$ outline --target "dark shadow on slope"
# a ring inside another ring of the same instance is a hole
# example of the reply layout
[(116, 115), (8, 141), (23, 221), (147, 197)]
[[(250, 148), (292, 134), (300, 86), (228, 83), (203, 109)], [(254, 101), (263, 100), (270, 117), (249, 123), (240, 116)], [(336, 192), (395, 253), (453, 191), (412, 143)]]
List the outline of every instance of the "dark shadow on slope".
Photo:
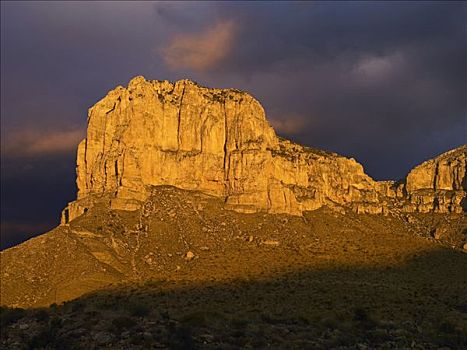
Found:
[(440, 249), (416, 256), (397, 267), (336, 267), (312, 271), (300, 271), (252, 280), (200, 283), (151, 280), (143, 284), (113, 286), (107, 290), (92, 293), (58, 306), (54, 305), (47, 309), (22, 310), (2, 309), (2, 345), (11, 346), (15, 341), (27, 348), (71, 349), (90, 349), (106, 347), (117, 349), (150, 349), (155, 348), (192, 349), (268, 348), (285, 349), (374, 348), (436, 348), (446, 346), (452, 349), (467, 348), (467, 255), (457, 251)]
[(463, 210), (463, 212), (467, 212), (467, 197), (464, 197), (461, 201), (461, 206)]

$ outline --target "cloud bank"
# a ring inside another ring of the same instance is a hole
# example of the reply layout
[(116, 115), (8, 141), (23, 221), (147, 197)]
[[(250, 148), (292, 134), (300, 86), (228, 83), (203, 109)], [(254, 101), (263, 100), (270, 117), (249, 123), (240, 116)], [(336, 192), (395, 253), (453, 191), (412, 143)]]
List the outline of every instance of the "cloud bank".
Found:
[(86, 132), (82, 129), (62, 130), (52, 130), (33, 128), (25, 129), (7, 134), (2, 140), (2, 155), (8, 157), (31, 157), (70, 154), (75, 153), (79, 142), (84, 138)]

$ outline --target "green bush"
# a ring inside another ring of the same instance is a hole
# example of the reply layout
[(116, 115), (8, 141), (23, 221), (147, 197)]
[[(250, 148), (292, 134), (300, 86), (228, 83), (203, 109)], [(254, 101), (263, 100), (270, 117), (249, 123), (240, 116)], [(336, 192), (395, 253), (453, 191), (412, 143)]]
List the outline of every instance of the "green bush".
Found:
[(130, 337), (130, 343), (133, 345), (142, 345), (144, 342), (144, 338), (141, 336), (137, 334), (132, 334)]
[(363, 308), (359, 307), (358, 307), (354, 309), (353, 320), (359, 322), (364, 322), (368, 320), (369, 318), (369, 316), (367, 310)]
[(71, 308), (72, 312), (76, 312), (80, 311), (84, 309), (84, 303), (81, 301), (73, 301), (71, 305)]
[(31, 349), (44, 348), (48, 346), (49, 346), (55, 342), (55, 333), (49, 329), (47, 328), (31, 338), (29, 342), (29, 348)]
[(181, 322), (192, 326), (202, 326), (207, 324), (207, 319), (205, 313), (200, 311), (196, 311), (185, 315), (180, 319)]
[[(32, 349), (41, 348), (62, 349), (69, 348), (68, 342), (64, 339), (60, 339), (57, 337), (58, 331), (62, 324), (62, 320), (58, 317), (50, 317), (46, 310), (39, 310), (47, 312), (47, 318), (48, 322), (47, 326), (43, 328), (40, 332), (32, 337), (29, 342), (29, 348)], [(39, 317), (46, 318), (45, 313), (41, 312)], [(37, 319), (37, 312), (36, 317)]]
[(49, 321), (49, 328), (53, 330), (55, 330), (59, 329), (62, 325), (62, 320), (58, 317), (51, 317)]
[(233, 328), (237, 329), (241, 329), (245, 328), (248, 324), (248, 320), (241, 318), (236, 318), (231, 320), (231, 325), (232, 323)]
[(267, 323), (272, 324), (278, 324), (282, 323), (282, 320), (271, 315), (272, 314), (267, 313), (263, 313), (262, 315), (261, 313), (261, 320)]
[(454, 349), (467, 349), (467, 334), (450, 321), (442, 321), (434, 328), (432, 332), (430, 341), (435, 343), (441, 347), (448, 347)]
[(187, 326), (182, 326), (180, 327), (176, 327), (172, 333), (171, 331), (169, 342), (169, 349), (178, 350), (188, 350), (195, 349), (195, 346), (192, 334), (191, 328)]
[(11, 324), (16, 322), (20, 319), (24, 317), (26, 315), (26, 311), (24, 309), (18, 308), (8, 308), (0, 307), (0, 321), (1, 327), (5, 327)]
[(46, 322), (48, 321), (50, 316), (49, 313), (46, 309), (38, 309), (40, 310), (36, 310), (34, 314), (34, 318), (39, 322)]
[(129, 329), (133, 328), (136, 324), (136, 321), (130, 317), (126, 316), (120, 316), (112, 320), (112, 325), (117, 332), (121, 332), (125, 329)]
[(368, 311), (365, 309), (361, 307), (354, 308), (353, 319), (356, 322), (359, 327), (366, 329), (371, 329), (376, 327), (377, 323), (370, 315)]
[(438, 327), (440, 332), (445, 333), (451, 334), (455, 333), (456, 329), (454, 324), (448, 321), (444, 321)]
[(132, 303), (128, 306), (128, 310), (131, 315), (137, 317), (144, 317), (150, 314), (151, 310), (151, 309), (148, 305), (141, 303)]

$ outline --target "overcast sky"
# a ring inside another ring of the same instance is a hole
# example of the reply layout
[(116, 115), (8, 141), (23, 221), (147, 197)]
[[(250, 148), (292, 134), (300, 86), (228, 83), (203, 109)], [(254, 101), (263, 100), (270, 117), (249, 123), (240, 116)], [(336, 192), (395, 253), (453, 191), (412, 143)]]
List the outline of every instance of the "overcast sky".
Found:
[(171, 80), (189, 78), (209, 87), (232, 87), (248, 91), (260, 101), (278, 134), (298, 142), (356, 158), (375, 179), (399, 179), (418, 163), (467, 142), (467, 35), (467, 4), (462, 2), (276, 2), (84, 2), (9, 2), (1, 1), (1, 246), (6, 247), (54, 227), (58, 222), (61, 209), (75, 197), (75, 154), (78, 141), (85, 136), (87, 109), (117, 85), (126, 85), (133, 76), (142, 75), (148, 79)]

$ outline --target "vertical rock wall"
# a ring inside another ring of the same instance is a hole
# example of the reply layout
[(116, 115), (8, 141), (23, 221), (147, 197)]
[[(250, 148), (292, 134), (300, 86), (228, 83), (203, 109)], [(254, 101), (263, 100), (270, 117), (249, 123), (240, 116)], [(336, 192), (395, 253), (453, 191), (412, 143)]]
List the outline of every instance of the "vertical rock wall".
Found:
[[(89, 110), (87, 136), (78, 146), (77, 159), (77, 175), (78, 199), (68, 208), (68, 221), (72, 219), (92, 203), (92, 196), (108, 196), (114, 209), (135, 210), (146, 199), (152, 186), (170, 185), (189, 190), (198, 190), (212, 195), (224, 197), (228, 208), (244, 212), (263, 211), (299, 215), (305, 210), (313, 210), (323, 206), (348, 206), (358, 212), (382, 213), (400, 196), (411, 203), (404, 206), (406, 210), (429, 211), (436, 207), (441, 212), (462, 210), (458, 192), (465, 192), (465, 157), (457, 160), (445, 160), (422, 166), (411, 171), (402, 189), (394, 184), (378, 183), (365, 174), (362, 166), (354, 160), (330, 153), (312, 149), (278, 138), (266, 119), (262, 105), (249, 94), (233, 89), (208, 89), (186, 79), (173, 83), (166, 81), (148, 81), (139, 76), (131, 80), (127, 88), (118, 86)], [(435, 193), (450, 192), (445, 196), (425, 198), (419, 196), (428, 189)]]

